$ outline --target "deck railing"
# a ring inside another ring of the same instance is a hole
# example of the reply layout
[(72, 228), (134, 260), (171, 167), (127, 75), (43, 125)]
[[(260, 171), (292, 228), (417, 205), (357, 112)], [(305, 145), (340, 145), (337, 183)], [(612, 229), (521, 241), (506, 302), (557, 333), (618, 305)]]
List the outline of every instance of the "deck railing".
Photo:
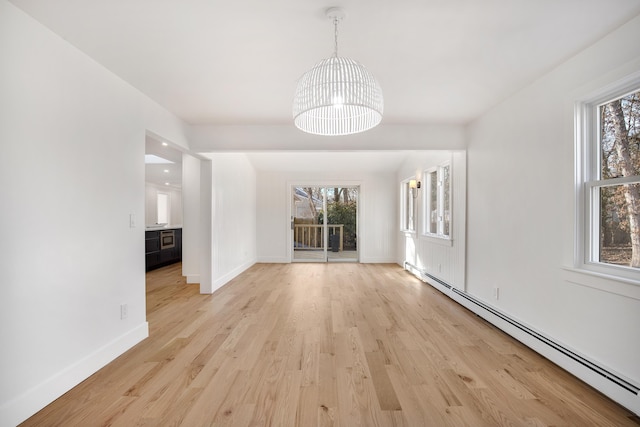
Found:
[[(324, 226), (321, 224), (294, 224), (294, 249), (323, 249), (324, 241)], [(328, 224), (327, 227), (330, 235), (339, 235), (339, 251), (343, 251), (344, 224)]]

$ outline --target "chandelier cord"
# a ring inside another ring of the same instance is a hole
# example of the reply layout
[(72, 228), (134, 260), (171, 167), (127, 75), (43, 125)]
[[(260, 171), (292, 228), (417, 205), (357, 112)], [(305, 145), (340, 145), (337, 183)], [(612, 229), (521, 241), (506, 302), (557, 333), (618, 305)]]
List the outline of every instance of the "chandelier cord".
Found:
[(338, 57), (338, 20), (339, 22), (338, 16), (334, 17), (334, 57)]

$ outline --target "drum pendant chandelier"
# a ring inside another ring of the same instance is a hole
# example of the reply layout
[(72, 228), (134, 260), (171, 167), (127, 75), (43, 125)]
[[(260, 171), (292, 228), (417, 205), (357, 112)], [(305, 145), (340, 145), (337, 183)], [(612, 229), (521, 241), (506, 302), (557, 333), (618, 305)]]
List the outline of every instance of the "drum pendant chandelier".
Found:
[(346, 16), (340, 8), (329, 8), (326, 13), (327, 17), (333, 20), (335, 45), (333, 56), (318, 63), (301, 77), (296, 88), (293, 105), (294, 126), (305, 132), (313, 134), (331, 136), (354, 134), (371, 129), (381, 122), (383, 111), (383, 97), (381, 89), (375, 78), (363, 65), (351, 59), (338, 56), (338, 23)]

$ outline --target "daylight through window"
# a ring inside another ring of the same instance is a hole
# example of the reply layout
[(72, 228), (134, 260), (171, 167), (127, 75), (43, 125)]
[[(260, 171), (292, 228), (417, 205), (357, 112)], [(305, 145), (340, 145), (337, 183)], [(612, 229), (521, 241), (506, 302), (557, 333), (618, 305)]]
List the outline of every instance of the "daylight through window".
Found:
[(402, 218), (401, 229), (406, 232), (415, 232), (416, 228), (416, 223), (415, 219), (416, 215), (416, 200), (417, 194), (415, 189), (411, 189), (409, 180), (407, 180), (402, 182), (401, 194), (402, 196)]
[(157, 224), (168, 224), (169, 222), (170, 203), (169, 194), (165, 193), (160, 193), (160, 191), (157, 195)]
[(590, 147), (592, 160), (587, 183), (587, 207), (588, 235), (587, 262), (623, 267), (640, 268), (640, 89), (629, 94), (594, 106), (592, 112), (596, 126), (591, 127), (594, 133)]
[(443, 238), (450, 238), (451, 230), (451, 172), (449, 162), (425, 171), (424, 175), (426, 182), (426, 188), (424, 224), (424, 230), (423, 234)]

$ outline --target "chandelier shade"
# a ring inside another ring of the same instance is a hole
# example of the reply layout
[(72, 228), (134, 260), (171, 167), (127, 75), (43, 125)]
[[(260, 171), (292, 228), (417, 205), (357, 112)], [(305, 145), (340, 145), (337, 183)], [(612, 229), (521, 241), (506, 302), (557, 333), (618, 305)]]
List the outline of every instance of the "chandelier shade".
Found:
[(339, 8), (332, 8), (327, 11), (327, 16), (333, 19), (335, 28), (335, 50), (333, 56), (319, 62), (302, 76), (298, 82), (293, 103), (293, 116), (295, 126), (301, 130), (311, 134), (332, 136), (353, 134), (373, 128), (381, 122), (383, 113), (383, 97), (381, 89), (373, 74), (357, 61), (337, 55), (337, 24), (345, 15)]
[(365, 131), (374, 127), (381, 122), (383, 111), (383, 98), (381, 89), (375, 78), (366, 68), (356, 61), (342, 57), (331, 57), (321, 61), (302, 76), (298, 83), (294, 100), (293, 113), (295, 126), (306, 132), (321, 135), (345, 135)]

